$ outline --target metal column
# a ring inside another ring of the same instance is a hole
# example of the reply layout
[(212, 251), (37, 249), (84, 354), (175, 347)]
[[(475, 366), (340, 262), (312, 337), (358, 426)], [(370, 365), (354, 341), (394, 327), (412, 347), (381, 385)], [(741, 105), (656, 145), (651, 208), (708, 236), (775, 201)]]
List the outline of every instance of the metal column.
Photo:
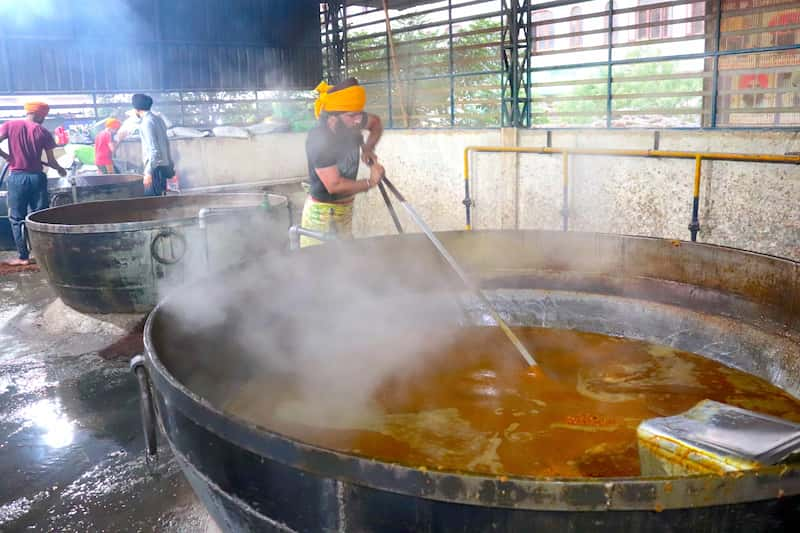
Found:
[(325, 16), (326, 46), (325, 52), (327, 71), (326, 73), (329, 83), (335, 84), (340, 82), (346, 76), (346, 64), (347, 56), (346, 45), (347, 41), (346, 30), (347, 25), (346, 20), (346, 0), (327, 0)]
[(530, 0), (502, 0), (503, 21), (501, 33), (501, 46), (503, 75), (502, 84), (502, 126), (507, 127), (530, 127), (530, 117), (531, 89), (528, 75), (530, 66), (531, 50), (530, 32), (531, 28), (531, 15)]

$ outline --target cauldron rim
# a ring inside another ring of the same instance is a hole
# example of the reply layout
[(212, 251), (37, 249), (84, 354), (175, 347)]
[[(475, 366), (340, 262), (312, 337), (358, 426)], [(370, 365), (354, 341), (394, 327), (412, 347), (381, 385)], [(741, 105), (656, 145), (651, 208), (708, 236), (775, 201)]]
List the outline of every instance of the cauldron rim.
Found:
[[(151, 381), (165, 400), (194, 422), (238, 447), (290, 467), (319, 476), (393, 493), (453, 503), (514, 509), (566, 511), (629, 510), (662, 510), (744, 503), (800, 494), (800, 466), (780, 465), (745, 471), (687, 476), (587, 478), (548, 478), (506, 475), (489, 475), (466, 472), (435, 470), (382, 461), (358, 454), (341, 452), (294, 439), (221, 410), (185, 386), (169, 372), (159, 358), (152, 340), (154, 323), (164, 307), (195, 283), (191, 283), (161, 300), (149, 316), (144, 329), (145, 356)], [(773, 259), (781, 259), (800, 268), (800, 263), (789, 259), (718, 245), (680, 242), (686, 245), (728, 249)], [(618, 238), (669, 241), (652, 237), (613, 235)], [(541, 233), (561, 233), (556, 231), (526, 230)], [(368, 239), (384, 239), (385, 235)]]
[[(141, 182), (142, 178), (142, 174), (124, 173), (116, 173), (112, 174), (80, 174), (75, 176), (76, 180), (75, 188), (79, 190), (88, 189), (105, 188), (115, 186), (123, 186)], [(58, 178), (48, 178), (48, 192), (51, 194), (71, 192), (73, 186), (69, 183), (70, 177)], [(100, 178), (101, 183), (86, 183), (87, 178)]]
[[(194, 224), (198, 218), (199, 211), (202, 207), (198, 207), (198, 214), (188, 217), (177, 217), (155, 218), (139, 221), (92, 224), (60, 224), (36, 221), (37, 218), (49, 215), (58, 210), (76, 209), (101, 203), (116, 204), (124, 208), (126, 202), (130, 203), (146, 201), (152, 203), (175, 201), (179, 199), (200, 197), (209, 199), (209, 204), (213, 204), (215, 200), (221, 201), (225, 199), (246, 198), (251, 198), (254, 206), (265, 197), (269, 198), (271, 207), (282, 207), (288, 203), (288, 197), (269, 193), (226, 193), (222, 194), (199, 194), (173, 195), (158, 197), (140, 197), (115, 200), (99, 200), (52, 207), (29, 214), (26, 218), (26, 226), (30, 231), (43, 233), (86, 234), (105, 233), (135, 231), (190, 224)], [(166, 209), (182, 206), (165, 206)]]

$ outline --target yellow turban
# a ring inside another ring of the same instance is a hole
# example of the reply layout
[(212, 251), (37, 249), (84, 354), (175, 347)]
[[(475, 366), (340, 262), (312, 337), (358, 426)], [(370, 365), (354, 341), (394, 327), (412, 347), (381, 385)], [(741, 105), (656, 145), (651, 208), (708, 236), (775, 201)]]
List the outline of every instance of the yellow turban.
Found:
[(118, 129), (121, 127), (121, 123), (118, 119), (114, 118), (108, 118), (105, 122), (105, 127), (107, 128), (114, 129)]
[(320, 94), (315, 103), (315, 117), (319, 118), (321, 111), (336, 112), (359, 112), (363, 111), (366, 101), (366, 91), (361, 85), (355, 85), (330, 93), (328, 92), (332, 87), (323, 81), (314, 89)]
[(28, 102), (24, 104), (24, 109), (27, 114), (32, 114), (40, 118), (45, 118), (48, 114), (50, 109), (48, 104), (41, 102)]

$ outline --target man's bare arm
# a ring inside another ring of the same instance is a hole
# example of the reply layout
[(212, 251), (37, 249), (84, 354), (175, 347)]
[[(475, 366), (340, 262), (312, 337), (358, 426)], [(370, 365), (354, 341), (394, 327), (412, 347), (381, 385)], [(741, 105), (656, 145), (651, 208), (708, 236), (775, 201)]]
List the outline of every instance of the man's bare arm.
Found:
[(323, 168), (314, 168), (317, 174), (328, 192), (329, 193), (344, 196), (351, 196), (361, 192), (365, 192), (372, 187), (376, 186), (383, 176), (383, 169), (378, 163), (371, 167), (371, 174), (369, 180), (353, 180), (342, 177), (336, 165)]
[(375, 155), (375, 148), (379, 141), (384, 130), (380, 118), (376, 115), (372, 114), (368, 114), (365, 128), (369, 131), (368, 137), (362, 148), (362, 161), (368, 165), (377, 162), (377, 158)]
[(47, 161), (47, 165), (56, 170), (62, 177), (66, 176), (67, 172), (58, 162), (55, 157), (52, 149), (46, 151)]

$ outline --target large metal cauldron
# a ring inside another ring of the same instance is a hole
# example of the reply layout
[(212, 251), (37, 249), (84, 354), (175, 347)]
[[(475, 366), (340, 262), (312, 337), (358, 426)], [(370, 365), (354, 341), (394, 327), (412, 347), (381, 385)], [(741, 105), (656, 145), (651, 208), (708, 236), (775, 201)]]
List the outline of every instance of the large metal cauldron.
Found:
[[(276, 316), (296, 315), (302, 327), (303, 309), (287, 308), (274, 294), (289, 282), (307, 290), (309, 280), (292, 278), (312, 265), (333, 265), (345, 256), (358, 257), (368, 267), (352, 267), (358, 282), (375, 287), (417, 283), (419, 298), (450, 277), (429, 243), (417, 234), (329, 244), (299, 251), (287, 260), (292, 267), (273, 274), (258, 291), (232, 283), (226, 286), (236, 304), (198, 330), (186, 330), (171, 306), (196, 298), (198, 287), (188, 287), (172, 295), (151, 314), (145, 332), (147, 371), (152, 384), (158, 420), (189, 481), (225, 531), (477, 531), (587, 531), (639, 532), (796, 531), (800, 517), (800, 468), (784, 466), (720, 476), (672, 478), (568, 479), (505, 478), (410, 468), (328, 450), (284, 437), (224, 411), (228, 384), (260, 371), (258, 353), (250, 353), (233, 333), (242, 312)], [(515, 232), (453, 232), (440, 235), (447, 247), (472, 271), (479, 274), (491, 298), (509, 323), (571, 328), (646, 340), (692, 351), (765, 378), (795, 396), (800, 395), (800, 263), (723, 247), (640, 237), (554, 232), (519, 231)], [(322, 284), (315, 284), (314, 306), (331, 305)], [(425, 278), (404, 279), (405, 272), (429, 272)]]
[(286, 197), (260, 194), (227, 194), (218, 195), (171, 196), (82, 203), (46, 209), (29, 215), (26, 221), (33, 253), (46, 273), (52, 286), (67, 305), (84, 312), (105, 313), (146, 312), (153, 308), (161, 295), (194, 278), (284, 246), (287, 240), (288, 210)]
[(71, 203), (108, 200), (116, 200), (140, 197), (144, 197), (144, 187), (141, 174), (102, 174), (100, 175), (78, 175), (73, 177), (55, 178), (48, 178), (48, 192), (50, 196), (50, 205), (54, 207)]
[[(112, 174), (110, 175), (83, 175), (61, 178), (48, 178), (48, 191), (50, 206), (57, 206), (80, 202), (124, 199), (144, 196), (144, 188), (141, 175), (133, 174)], [(7, 192), (5, 182), (7, 175), (7, 164), (0, 175), (0, 221), (0, 250), (14, 249), (15, 246), (8, 217)]]
[(10, 250), (15, 249), (15, 244), (8, 214), (7, 191), (0, 191), (0, 250)]

